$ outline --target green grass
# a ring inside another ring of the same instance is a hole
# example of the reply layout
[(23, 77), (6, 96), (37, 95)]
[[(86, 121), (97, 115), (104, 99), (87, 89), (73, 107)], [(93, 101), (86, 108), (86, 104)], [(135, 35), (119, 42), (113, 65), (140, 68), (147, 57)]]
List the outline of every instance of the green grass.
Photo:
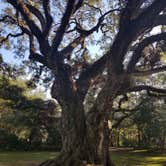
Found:
[[(145, 150), (133, 150), (131, 151), (124, 151), (112, 152), (113, 161), (115, 162), (117, 166), (166, 166), (166, 153), (156, 153), (148, 152)], [(51, 159), (57, 156), (59, 154), (55, 152), (0, 152), (0, 166), (35, 166), (39, 163), (48, 159)]]
[(36, 164), (37, 164), (48, 159), (52, 159), (56, 157), (59, 154), (55, 152), (0, 152), (0, 166), (36, 166)]
[(112, 152), (112, 156), (113, 160), (117, 166), (166, 166), (166, 153), (149, 152), (146, 150), (132, 150), (132, 151), (125, 152), (127, 151)]

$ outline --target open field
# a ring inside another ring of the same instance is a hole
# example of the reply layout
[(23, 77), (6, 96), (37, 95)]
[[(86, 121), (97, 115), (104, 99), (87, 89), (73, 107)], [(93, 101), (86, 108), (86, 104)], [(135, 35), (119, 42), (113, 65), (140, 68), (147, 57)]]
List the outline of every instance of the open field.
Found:
[[(166, 166), (166, 153), (156, 153), (148, 152), (145, 150), (132, 150), (128, 151), (120, 151), (112, 152), (113, 159), (115, 162), (117, 166), (162, 166)], [(51, 159), (58, 155), (58, 153), (52, 152), (0, 152), (0, 166), (37, 166), (35, 165), (47, 159)]]

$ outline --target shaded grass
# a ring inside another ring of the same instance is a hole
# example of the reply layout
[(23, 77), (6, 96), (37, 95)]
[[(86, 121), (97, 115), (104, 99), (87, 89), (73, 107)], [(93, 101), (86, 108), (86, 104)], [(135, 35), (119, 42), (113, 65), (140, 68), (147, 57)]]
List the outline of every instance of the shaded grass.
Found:
[(150, 151), (144, 150), (133, 150), (129, 151), (124, 151), (112, 152), (112, 156), (113, 160), (117, 166), (149, 166), (166, 166), (166, 153), (148, 152)]
[(39, 163), (46, 160), (55, 158), (58, 154), (59, 153), (53, 152), (0, 152), (0, 166), (35, 166)]
[[(149, 152), (146, 150), (131, 150), (129, 151), (120, 151), (112, 152), (112, 157), (117, 166), (166, 166), (166, 153)], [(0, 152), (0, 166), (35, 166), (39, 163), (48, 159), (52, 159), (56, 157), (59, 154), (55, 152)]]

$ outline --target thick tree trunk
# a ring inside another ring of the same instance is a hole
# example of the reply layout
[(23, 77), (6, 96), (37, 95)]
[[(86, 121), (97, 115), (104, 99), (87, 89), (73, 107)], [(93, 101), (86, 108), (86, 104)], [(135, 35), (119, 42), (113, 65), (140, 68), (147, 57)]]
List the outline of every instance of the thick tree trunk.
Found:
[[(63, 145), (61, 153), (57, 159), (50, 161), (45, 162), (40, 165), (41, 166), (85, 166), (89, 164), (104, 166), (113, 166), (110, 158), (109, 149), (109, 136), (108, 119), (108, 114), (105, 114), (103, 103), (105, 103), (105, 98), (101, 95), (102, 100), (99, 100), (99, 103), (93, 107), (93, 109), (86, 116), (84, 110), (83, 101), (80, 99), (78, 94), (67, 85), (62, 85), (63, 82), (57, 82), (53, 85), (52, 96), (57, 99), (59, 98), (58, 102), (60, 103), (62, 110), (61, 132), (62, 138), (62, 143)], [(63, 87), (56, 87), (60, 85)], [(111, 101), (108, 102), (112, 103)], [(113, 102), (113, 97), (112, 100)]]
[(93, 114), (93, 122), (91, 118), (91, 124), (86, 122), (88, 121), (85, 116), (82, 105), (74, 102), (75, 103), (68, 103), (68, 107), (63, 107), (62, 120), (62, 128), (61, 130), (63, 146), (60, 156), (57, 159), (46, 161), (39, 166), (86, 166), (87, 164), (91, 164), (105, 166), (113, 166), (110, 159), (109, 152), (109, 138), (108, 125), (107, 121), (103, 121), (105, 120), (100, 118), (103, 116), (97, 117), (97, 115)]

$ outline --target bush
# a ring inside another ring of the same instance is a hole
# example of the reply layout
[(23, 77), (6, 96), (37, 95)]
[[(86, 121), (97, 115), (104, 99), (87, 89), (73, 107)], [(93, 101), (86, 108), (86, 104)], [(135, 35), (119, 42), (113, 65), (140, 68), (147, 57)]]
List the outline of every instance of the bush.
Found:
[(23, 140), (19, 139), (16, 135), (9, 133), (6, 131), (2, 129), (0, 131), (0, 150), (26, 150), (27, 148), (27, 144), (25, 140)]

